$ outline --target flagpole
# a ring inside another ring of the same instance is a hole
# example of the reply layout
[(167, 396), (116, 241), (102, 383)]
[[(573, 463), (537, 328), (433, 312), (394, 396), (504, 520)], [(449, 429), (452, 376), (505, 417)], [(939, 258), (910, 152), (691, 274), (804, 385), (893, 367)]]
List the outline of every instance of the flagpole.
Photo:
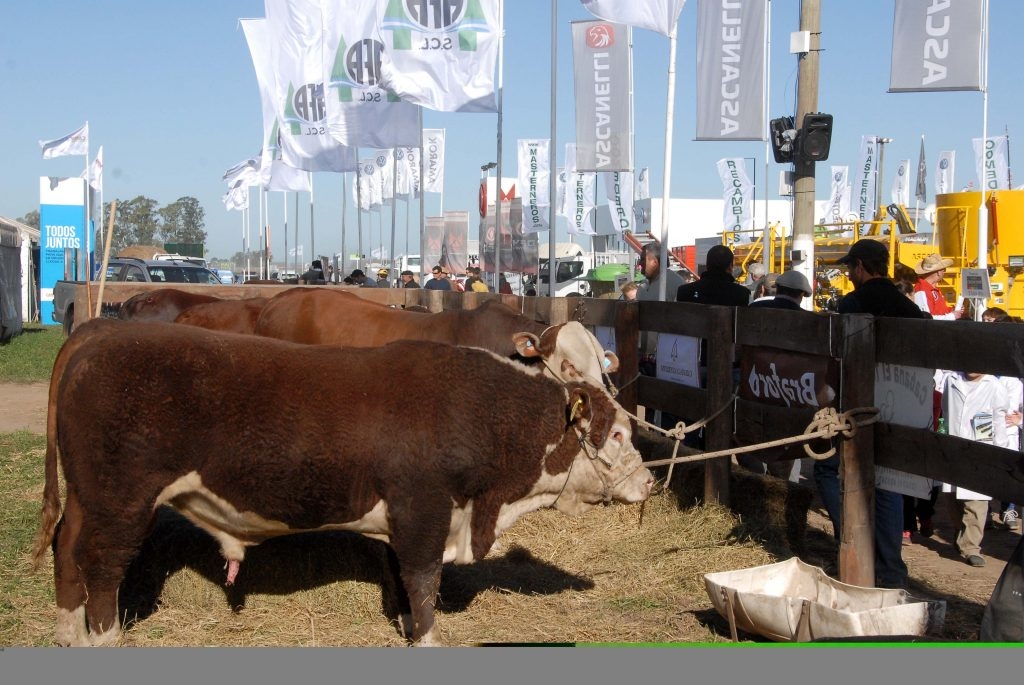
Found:
[(294, 191), (294, 215), (295, 219), (294, 224), (294, 242), (296, 253), (296, 275), (298, 276), (305, 272), (304, 259), (301, 267), (299, 261), (300, 250), (299, 235), (299, 191)]
[(669, 219), (672, 152), (672, 142), (675, 88), (675, 67), (677, 47), (677, 23), (673, 28), (670, 37), (670, 51), (668, 73), (664, 169), (660, 240), (659, 262), (661, 266), (658, 289), (658, 301), (666, 301), (666, 279), (664, 275), (668, 268), (668, 248), (667, 244)]
[(311, 171), (309, 172), (310, 192), (310, 202), (309, 206), (310, 212), (310, 226), (311, 248), (311, 260), (317, 259), (317, 254), (315, 250), (314, 219), (314, 209), (313, 176)]
[(496, 173), (495, 222), (496, 226), (495, 235), (494, 292), (498, 292), (500, 288), (500, 274), (502, 273), (500, 255), (500, 250), (502, 239), (502, 219), (501, 208), (502, 190), (501, 186), (502, 176), (502, 153), (503, 141), (502, 137), (503, 117), (502, 97), (503, 93), (503, 44), (504, 22), (504, 0), (499, 0), (498, 5), (499, 13), (498, 22), (498, 72), (497, 95), (497, 138)]
[(425, 155), (423, 135), (423, 108), (419, 105), (418, 112), (418, 120), (420, 137), (419, 148), (419, 182), (420, 186), (419, 203), (419, 241), (420, 263), (420, 284), (424, 286), (424, 277), (427, 272), (427, 266), (425, 262), (424, 247), (425, 217), (425, 194), (424, 173), (424, 159)]
[[(283, 273), (287, 273), (289, 261), (288, 244), (288, 232), (287, 209), (287, 192), (282, 192), (281, 196), (282, 198), (283, 233), (284, 239), (284, 256), (285, 256)], [(296, 265), (295, 273), (298, 273), (298, 269)]]
[(345, 261), (347, 253), (346, 236), (347, 190), (347, 172), (342, 172), (343, 186), (341, 196), (342, 211), (341, 232), (341, 260), (340, 264), (335, 270), (334, 276), (332, 280), (337, 283), (342, 272), (345, 268)]
[[(354, 268), (361, 268), (361, 262), (363, 253), (362, 230), (362, 185), (361, 178), (362, 164), (359, 153), (359, 150), (357, 146), (356, 151), (357, 166), (356, 173), (356, 193), (357, 205), (356, 209), (357, 217), (357, 256), (356, 263)], [(343, 271), (347, 268), (343, 265)]]
[(91, 238), (92, 229), (90, 225), (91, 217), (90, 185), (89, 180), (90, 163), (89, 156), (90, 141), (87, 135), (86, 140), (85, 171), (84, 174), (86, 182), (85, 189), (85, 246), (84, 261), (85, 267), (84, 271), (87, 284), (92, 280), (92, 275), (90, 265), (90, 249), (92, 241)]
[[(771, 150), (771, 137), (766, 135), (765, 140), (764, 204), (765, 211), (762, 244), (762, 261), (766, 275), (771, 269), (774, 254), (768, 252), (772, 247), (769, 224), (769, 203), (768, 198), (769, 160), (773, 158)], [(765, 72), (762, 99), (764, 109), (763, 114), (763, 120), (766, 124), (769, 119), (769, 108), (770, 78), (771, 10), (771, 0), (767, 0), (765, 7), (765, 17), (764, 52), (763, 57)]]
[[(551, 39), (550, 114), (549, 176), (549, 231), (548, 254), (549, 284), (547, 294), (549, 298), (554, 297), (555, 279), (556, 230), (557, 208), (555, 207), (557, 171), (556, 128), (557, 96), (557, 2), (551, 2)], [(539, 287), (540, 274), (538, 250), (537, 282)]]
[[(988, 91), (988, 14), (989, 4), (988, 0), (983, 1), (982, 37), (982, 151), (987, 143)], [(978, 217), (978, 260), (977, 269), (987, 269), (988, 234), (986, 196), (986, 185), (983, 177), (980, 181), (980, 201)], [(974, 318), (977, 322), (981, 320), (982, 306), (975, 307)], [(984, 299), (979, 304), (984, 304)]]
[(394, 269), (395, 246), (396, 223), (397, 217), (397, 165), (396, 148), (392, 148), (392, 154), (391, 158), (392, 166), (392, 201), (391, 224), (391, 235), (389, 257), (386, 263), (391, 263), (391, 268), (389, 271), (389, 288), (393, 275), (390, 271)]

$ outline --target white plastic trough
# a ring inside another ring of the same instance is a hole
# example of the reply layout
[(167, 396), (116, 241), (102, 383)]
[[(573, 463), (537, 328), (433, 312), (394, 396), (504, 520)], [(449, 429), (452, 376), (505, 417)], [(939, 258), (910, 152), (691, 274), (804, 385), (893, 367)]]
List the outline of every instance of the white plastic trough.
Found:
[(746, 569), (704, 574), (706, 590), (717, 611), (729, 621), (733, 641), (737, 641), (737, 628), (778, 642), (802, 642), (880, 637), (899, 637), (910, 638), (938, 633), (944, 624), (946, 605), (942, 600), (923, 600), (912, 597), (905, 590), (869, 588), (845, 584), (829, 577), (821, 568), (809, 565), (794, 557), (782, 562)]

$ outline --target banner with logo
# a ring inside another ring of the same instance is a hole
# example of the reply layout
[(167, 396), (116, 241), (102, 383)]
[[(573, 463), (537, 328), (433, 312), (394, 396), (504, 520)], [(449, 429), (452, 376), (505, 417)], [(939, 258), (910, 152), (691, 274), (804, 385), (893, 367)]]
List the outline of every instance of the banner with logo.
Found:
[(923, 204), (927, 202), (926, 183), (926, 166), (924, 142), (924, 136), (922, 136), (921, 141), (918, 164), (915, 194), (915, 198), (917, 202)]
[(601, 21), (572, 21), (573, 63), (575, 78), (575, 111), (577, 159), (576, 163), (578, 171), (632, 171), (631, 75), (632, 67), (627, 26)]
[[(323, 82), (321, 13), (317, 0), (266, 0), (265, 32), (251, 36), (264, 42), (256, 48), (264, 53), (259, 60), (254, 53), (253, 60), (257, 70), (269, 68), (269, 75), (263, 79), (269, 89), (278, 130), (277, 143), (280, 147), (280, 159), (292, 167), (308, 171), (331, 171), (340, 172), (354, 170), (357, 163), (355, 149), (343, 145), (327, 134)], [(255, 47), (250, 39), (250, 52)]]
[(666, 36), (671, 36), (675, 31), (678, 18), (686, 0), (631, 0), (627, 2), (620, 0), (581, 0), (582, 6), (595, 16), (606, 20), (634, 26), (658, 32)]
[(85, 219), (86, 181), (80, 177), (69, 178), (41, 176), (39, 180), (40, 200), (40, 273), (39, 277), (40, 293), (40, 323), (54, 324), (53, 289), (58, 280), (87, 278), (79, 272), (82, 250), (87, 248)]
[(893, 182), (891, 193), (892, 202), (906, 207), (909, 203), (909, 159), (904, 159), (898, 163)]
[(984, 191), (1005, 190), (1010, 189), (1009, 176), (1008, 135), (986, 138), (983, 145), (981, 138), (972, 139), (973, 146), (975, 153), (980, 186)]
[(765, 140), (767, 133), (765, 118), (765, 57), (767, 0), (746, 0), (732, 3), (717, 1), (700, 0), (698, 8), (697, 43), (696, 140)]
[(890, 85), (889, 92), (949, 91), (956, 90), (982, 90), (982, 56), (983, 0), (962, 0), (939, 2), (935, 0), (895, 0)]
[(556, 190), (555, 207), (557, 216), (569, 217), (566, 200), (567, 196), (566, 191), (569, 174), (564, 167), (559, 167), (556, 181)]
[(831, 175), (830, 198), (826, 210), (825, 223), (841, 223), (850, 211), (850, 194), (849, 171), (848, 166), (831, 166)]
[(374, 157), (374, 162), (376, 169), (375, 175), (379, 190), (376, 196), (380, 198), (380, 204), (390, 204), (394, 197), (394, 186), (395, 182), (394, 171), (394, 159), (392, 150), (380, 150)]
[(422, 262), (424, 273), (429, 272), (432, 267), (441, 263), (444, 240), (444, 217), (430, 216), (425, 219), (423, 231), (423, 249)]
[[(921, 429), (931, 429), (933, 418), (933, 394), (935, 370), (916, 367), (881, 363), (876, 365), (874, 402), (879, 411), (879, 420), (892, 424)], [(929, 498), (932, 484), (931, 480), (925, 477), (900, 471), (887, 467), (875, 465), (875, 487), (920, 498)]]
[(533, 233), (548, 229), (548, 209), (550, 205), (549, 180), (550, 180), (549, 159), (550, 139), (518, 139), (518, 186), (521, 190), (523, 202), (523, 233)]
[(353, 198), (356, 205), (361, 211), (368, 211), (381, 202), (380, 192), (381, 188), (379, 180), (376, 176), (377, 172), (376, 162), (374, 158), (365, 158), (360, 161), (359, 167), (353, 181)]
[(602, 174), (612, 225), (615, 231), (621, 234), (625, 231), (635, 232), (635, 221), (633, 208), (634, 176), (633, 172), (607, 172)]
[[(521, 198), (513, 197), (507, 201), (503, 200), (501, 207), (501, 232), (502, 240), (500, 254), (502, 272), (513, 272), (536, 275), (538, 262), (538, 233), (523, 233), (523, 208)], [(495, 214), (492, 210), (481, 224), (481, 232), (479, 244), (480, 266), (483, 271), (494, 272), (495, 240), (496, 235)]]
[(397, 195), (409, 199), (418, 199), (420, 194), (420, 159), (418, 147), (398, 147), (394, 149), (395, 163), (395, 171), (397, 178)]
[(635, 200), (644, 200), (650, 198), (649, 175), (649, 171), (648, 167), (642, 167), (636, 177), (636, 185)]
[(568, 221), (568, 232), (580, 235), (595, 235), (596, 231), (591, 215), (596, 205), (596, 173), (588, 172), (579, 172), (577, 168), (576, 145), (569, 142), (566, 146), (565, 160), (566, 178), (564, 201), (565, 215)]
[(403, 99), (433, 110), (465, 112), (496, 112), (495, 78), (499, 44), (498, 25), (498, 0), (436, 0), (432, 2), (406, 2), (391, 0), (377, 3), (382, 10), (379, 25), (385, 48), (381, 71), (383, 85)]
[(875, 136), (863, 135), (860, 146), (853, 198), (854, 205), (853, 210), (862, 222), (872, 220), (875, 212), (877, 149), (877, 140)]
[(469, 213), (465, 210), (445, 210), (443, 214), (444, 238), (443, 237), (441, 262), (449, 267), (452, 274), (464, 274), (468, 265), (468, 247)]
[(935, 188), (936, 194), (942, 194), (955, 192), (955, 151), (941, 151), (937, 161), (936, 169)]
[(346, 0), (346, 2), (322, 2), (323, 36), (322, 65), (325, 95), (325, 124), (329, 135), (346, 146), (384, 148), (419, 145), (419, 110), (414, 104), (404, 101), (381, 85), (381, 62), (385, 48), (377, 33), (378, 5), (377, 0)]
[(724, 158), (717, 161), (717, 167), (723, 186), (723, 198), (724, 202), (723, 219), (723, 232), (746, 233), (753, 231), (753, 216), (752, 207), (753, 185), (747, 175), (744, 158)]
[(443, 188), (445, 157), (445, 129), (423, 129), (423, 157), (424, 171), (423, 190), (426, 192), (443, 193)]
[(42, 159), (49, 159), (61, 156), (80, 155), (88, 155), (89, 125), (87, 121), (81, 128), (63, 137), (49, 141), (39, 140), (39, 144), (42, 150)]

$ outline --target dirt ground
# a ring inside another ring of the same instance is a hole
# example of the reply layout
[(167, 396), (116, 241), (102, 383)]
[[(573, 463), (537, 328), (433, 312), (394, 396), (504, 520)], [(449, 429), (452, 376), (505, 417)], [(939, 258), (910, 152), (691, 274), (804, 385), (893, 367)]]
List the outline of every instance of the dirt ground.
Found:
[[(947, 603), (947, 626), (951, 621), (962, 628), (961, 640), (975, 640), (982, 613), (998, 578), (1020, 538), (1020, 532), (1009, 531), (996, 522), (985, 534), (982, 551), (987, 561), (986, 567), (972, 568), (959, 558), (953, 546), (955, 531), (944, 500), (941, 496), (935, 521), (935, 534), (929, 539), (914, 536), (912, 543), (903, 547), (903, 554), (911, 576), (909, 592), (918, 597), (933, 599), (945, 599)], [(48, 382), (26, 384), (0, 384), (0, 434), (24, 429), (37, 434), (45, 433), (46, 409)], [(808, 514), (808, 533), (826, 541), (832, 532), (831, 524), (816, 498)], [(804, 559), (810, 563), (818, 562), (834, 578), (837, 574), (835, 558), (826, 553), (822, 559)], [(804, 479), (810, 478), (811, 460), (803, 459)], [(806, 484), (813, 486), (812, 481), (804, 480)]]

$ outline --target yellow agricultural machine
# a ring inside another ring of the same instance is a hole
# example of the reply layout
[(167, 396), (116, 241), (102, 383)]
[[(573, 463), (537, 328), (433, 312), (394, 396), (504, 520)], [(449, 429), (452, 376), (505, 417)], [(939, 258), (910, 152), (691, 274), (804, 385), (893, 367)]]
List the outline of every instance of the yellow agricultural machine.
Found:
[[(927, 255), (936, 254), (954, 260), (939, 288), (952, 306), (963, 293), (961, 270), (978, 267), (978, 223), (981, 194), (978, 190), (938, 195), (936, 199), (933, 233), (919, 233), (902, 205), (889, 205), (887, 218), (878, 217), (871, 221), (815, 225), (814, 253), (816, 274), (814, 305), (816, 310), (833, 310), (839, 299), (853, 289), (842, 266), (835, 263), (857, 239), (870, 238), (884, 242), (889, 248), (891, 260), (889, 273), (897, 278), (915, 279), (914, 267)], [(987, 262), (991, 295), (977, 305), (982, 308), (1000, 306), (1013, 316), (1024, 317), (1024, 279), (1016, 280), (1024, 270), (1024, 190), (988, 191), (986, 199), (988, 236)], [(780, 272), (786, 269), (792, 239), (773, 227), (769, 231), (769, 272)], [(764, 242), (760, 237), (751, 242), (734, 242), (734, 236), (727, 234), (722, 239), (734, 249), (737, 264), (745, 271), (750, 263), (763, 261)]]

